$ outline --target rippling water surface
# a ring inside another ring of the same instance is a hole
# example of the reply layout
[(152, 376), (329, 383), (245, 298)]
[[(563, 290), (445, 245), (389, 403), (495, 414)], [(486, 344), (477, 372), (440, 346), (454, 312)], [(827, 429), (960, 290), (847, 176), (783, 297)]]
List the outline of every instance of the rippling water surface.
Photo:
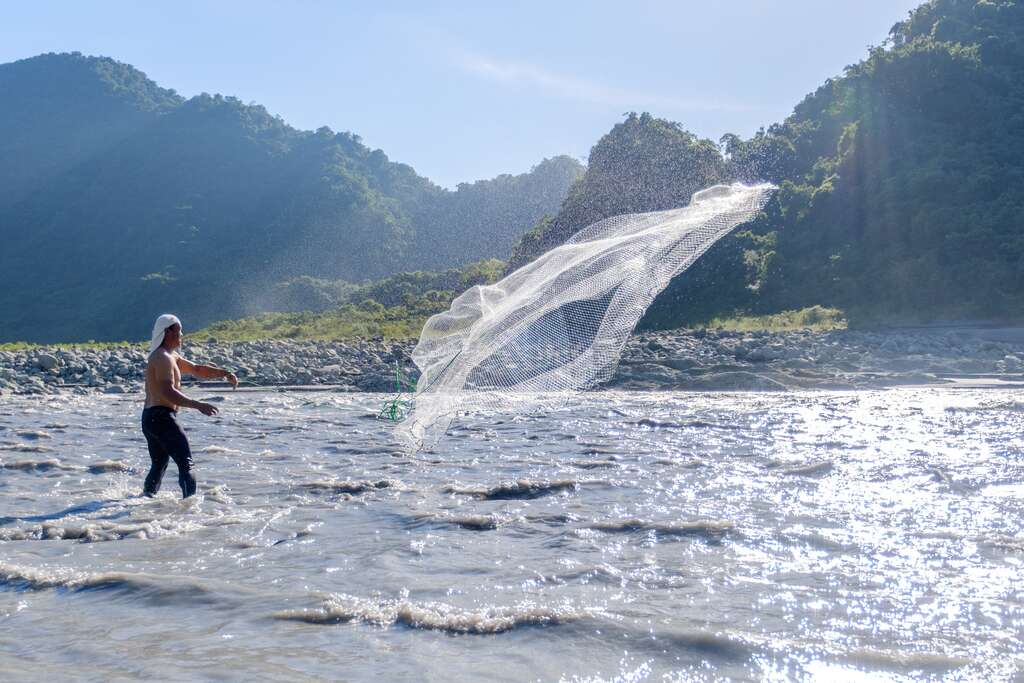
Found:
[(201, 495), (181, 501), (172, 463), (156, 500), (137, 497), (149, 461), (138, 425), (140, 397), (3, 398), (0, 408), (0, 678), (304, 679), (477, 680), (911, 679), (1014, 680), (1024, 669), (1024, 392), (907, 389), (880, 392), (756, 394), (588, 394), (559, 410), (466, 418), (434, 452), (402, 453), (387, 424), (375, 421), (380, 395), (237, 393), (224, 395), (219, 419), (183, 414), (197, 461)]

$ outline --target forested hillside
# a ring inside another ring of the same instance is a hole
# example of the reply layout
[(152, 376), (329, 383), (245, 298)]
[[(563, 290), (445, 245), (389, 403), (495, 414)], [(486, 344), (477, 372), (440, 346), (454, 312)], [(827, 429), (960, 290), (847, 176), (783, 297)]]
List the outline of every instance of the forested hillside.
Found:
[[(1024, 319), (1024, 5), (1021, 0), (930, 0), (893, 27), (884, 43), (798, 103), (790, 116), (747, 139), (727, 134), (718, 143), (689, 134), (681, 125), (646, 114), (630, 114), (593, 146), (586, 171), (565, 156), (541, 162), (530, 174), (494, 178), (445, 191), (348, 133), (297, 131), (259, 107), (208, 94), (185, 100), (125, 64), (77, 55), (46, 55), (0, 67), (0, 240), (0, 341), (139, 337), (138, 323), (163, 309), (180, 310), (194, 325), (272, 310), (328, 310), (351, 302), (352, 283), (406, 271), (443, 271), (487, 258), (511, 258), (507, 269), (522, 265), (595, 220), (621, 213), (682, 206), (694, 191), (718, 182), (770, 180), (780, 188), (761, 218), (724, 239), (657, 298), (641, 325), (664, 328), (742, 314), (763, 314), (820, 305), (846, 310), (852, 325), (979, 319)], [(372, 295), (388, 299), (392, 284), (420, 314), (427, 310), (406, 285), (439, 277), (421, 273), (396, 279)]]
[(166, 309), (178, 310), (195, 325), (258, 311), (274, 285), (300, 276), (357, 281), (409, 270), (443, 269), (490, 257), (507, 258), (516, 239), (545, 214), (554, 212), (583, 168), (567, 156), (543, 161), (530, 173), (461, 185), (456, 191), (446, 191), (348, 133), (298, 131), (261, 108), (229, 97), (202, 95), (187, 100), (159, 87), (134, 68), (108, 59), (68, 54), (42, 56), (0, 66), (4, 107), (0, 108), (0, 257), (0, 340), (112, 339), (139, 336), (139, 323)]
[(1024, 61), (1024, 6), (1016, 0), (931, 0), (894, 27), (886, 43), (799, 103), (790, 117), (747, 140), (729, 134), (722, 139), (720, 156), (710, 141), (699, 141), (675, 124), (647, 116), (630, 116), (594, 146), (586, 176), (574, 189), (555, 218), (534, 228), (516, 248), (516, 264), (563, 240), (588, 221), (626, 210), (639, 211), (663, 208), (695, 187), (718, 178), (774, 181), (781, 189), (761, 219), (721, 242), (656, 300), (643, 325), (671, 326), (739, 312), (765, 313), (820, 304), (845, 308), (854, 324), (988, 318), (1017, 319), (1024, 317)]
[(162, 89), (134, 68), (111, 60), (91, 60), (77, 56), (49, 54), (0, 66), (0, 94), (3, 104), (0, 108), (0, 208), (24, 197), (34, 189), (150, 123), (161, 113), (180, 105), (184, 100), (173, 91)]

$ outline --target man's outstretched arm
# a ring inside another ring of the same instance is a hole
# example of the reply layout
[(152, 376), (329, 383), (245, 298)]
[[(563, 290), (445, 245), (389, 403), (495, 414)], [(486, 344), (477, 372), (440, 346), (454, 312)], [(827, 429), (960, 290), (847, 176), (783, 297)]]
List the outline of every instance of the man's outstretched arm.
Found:
[(193, 363), (179, 356), (176, 358), (179, 369), (182, 373), (189, 374), (199, 378), (208, 379), (226, 379), (233, 387), (237, 387), (238, 381), (234, 373), (221, 368)]

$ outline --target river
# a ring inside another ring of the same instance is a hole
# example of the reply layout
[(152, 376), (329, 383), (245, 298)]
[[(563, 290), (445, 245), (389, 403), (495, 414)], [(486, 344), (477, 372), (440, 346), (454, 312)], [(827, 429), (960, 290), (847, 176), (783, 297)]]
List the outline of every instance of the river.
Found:
[(433, 451), (404, 453), (389, 424), (376, 420), (381, 394), (229, 392), (219, 396), (220, 417), (182, 414), (197, 462), (200, 495), (181, 501), (173, 463), (155, 500), (138, 497), (149, 460), (139, 426), (140, 396), (73, 395), (4, 398), (0, 406), (0, 679), (317, 680), (823, 680), (1012, 680), (1024, 671), (1024, 391), (908, 388), (849, 392), (717, 393), (588, 393), (559, 408), (461, 418)]

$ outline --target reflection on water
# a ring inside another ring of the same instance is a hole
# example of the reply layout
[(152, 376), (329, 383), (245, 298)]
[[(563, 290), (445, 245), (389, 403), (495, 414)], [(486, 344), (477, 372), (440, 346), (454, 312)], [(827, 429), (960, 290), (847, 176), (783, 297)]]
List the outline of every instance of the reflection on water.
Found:
[(1024, 395), (1007, 391), (909, 389), (883, 392), (760, 394), (591, 394), (555, 411), (462, 419), (434, 452), (404, 453), (387, 424), (374, 421), (379, 395), (227, 394), (220, 419), (183, 416), (195, 451), (201, 496), (183, 502), (169, 489), (154, 500), (137, 497), (149, 459), (138, 426), (138, 397), (5, 398), (0, 414), (0, 678), (132, 677), (387, 678), (394, 680), (650, 680), (730, 677), (737, 680), (953, 678), (1007, 680), (1024, 671)]

